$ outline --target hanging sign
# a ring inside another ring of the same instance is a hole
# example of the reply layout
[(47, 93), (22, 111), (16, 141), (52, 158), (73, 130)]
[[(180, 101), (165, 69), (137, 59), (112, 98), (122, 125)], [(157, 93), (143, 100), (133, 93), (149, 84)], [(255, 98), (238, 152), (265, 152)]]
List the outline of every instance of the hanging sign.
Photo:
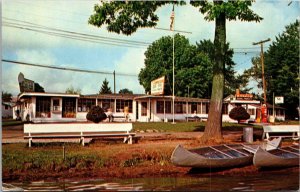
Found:
[(164, 93), (164, 92), (165, 76), (161, 77), (152, 81), (151, 82), (151, 95), (163, 95)]
[(275, 104), (283, 104), (284, 102), (284, 97), (282, 96), (276, 96), (275, 99)]

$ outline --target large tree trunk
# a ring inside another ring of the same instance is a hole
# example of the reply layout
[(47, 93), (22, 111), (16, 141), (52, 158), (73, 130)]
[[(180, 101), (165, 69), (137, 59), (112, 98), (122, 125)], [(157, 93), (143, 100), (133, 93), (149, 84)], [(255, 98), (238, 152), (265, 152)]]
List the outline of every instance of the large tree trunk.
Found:
[[(225, 59), (225, 55), (226, 33), (226, 20), (225, 13), (221, 13), (215, 20), (215, 37), (214, 41), (215, 49), (215, 60), (213, 68), (213, 78), (212, 93), (211, 97), (207, 123), (203, 135), (200, 139), (204, 142), (212, 141), (210, 142), (217, 142), (223, 139), (221, 130), (222, 124), (222, 107), (223, 103), (224, 85), (224, 79)], [(214, 1), (215, 4), (222, 4), (222, 1)]]

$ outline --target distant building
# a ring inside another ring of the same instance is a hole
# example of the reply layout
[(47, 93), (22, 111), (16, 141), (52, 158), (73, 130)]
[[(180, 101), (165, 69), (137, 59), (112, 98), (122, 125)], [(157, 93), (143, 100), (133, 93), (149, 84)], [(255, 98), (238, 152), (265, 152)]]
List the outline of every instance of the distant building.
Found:
[(2, 102), (2, 118), (12, 118), (13, 116), (12, 103), (8, 102)]

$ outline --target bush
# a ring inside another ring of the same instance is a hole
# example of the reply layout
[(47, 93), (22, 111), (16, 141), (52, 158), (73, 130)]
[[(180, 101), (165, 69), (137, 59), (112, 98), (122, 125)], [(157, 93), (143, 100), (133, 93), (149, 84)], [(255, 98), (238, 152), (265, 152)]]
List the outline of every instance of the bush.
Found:
[(86, 116), (87, 120), (92, 121), (95, 123), (98, 123), (106, 119), (107, 117), (107, 116), (104, 112), (104, 111), (101, 107), (97, 106), (93, 106), (87, 114)]
[(240, 106), (234, 108), (230, 111), (229, 116), (230, 118), (238, 121), (239, 124), (241, 120), (246, 120), (250, 118), (250, 116), (247, 112), (246, 109)]

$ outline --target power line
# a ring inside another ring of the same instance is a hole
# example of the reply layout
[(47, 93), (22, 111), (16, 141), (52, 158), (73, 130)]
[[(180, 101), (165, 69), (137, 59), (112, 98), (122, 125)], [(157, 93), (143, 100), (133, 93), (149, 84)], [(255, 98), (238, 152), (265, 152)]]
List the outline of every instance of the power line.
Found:
[[(139, 41), (127, 40), (109, 37), (97, 35), (88, 34), (86, 33), (82, 33), (66, 30), (58, 28), (49, 27), (29, 22), (13, 19), (8, 19), (10, 18), (3, 17), (4, 19), (11, 20), (11, 21), (5, 21), (3, 22), (4, 26), (19, 28), (23, 27), (25, 29), (30, 30), (34, 30), (37, 32), (42, 32), (49, 31), (58, 33), (58, 32), (78, 37), (78, 36), (83, 37), (89, 39), (95, 39), (103, 41), (111, 42), (116, 43), (128, 44), (138, 46), (148, 46), (152, 44), (148, 42)], [(16, 21), (17, 22), (10, 22), (12, 21)], [(18, 23), (18, 22), (22, 22), (22, 23)], [(25, 23), (27, 24), (23, 24), (23, 23)]]
[[(133, 41), (121, 39), (95, 35), (88, 34), (75, 32), (56, 28), (53, 28), (24, 21), (24, 23), (28, 23), (26, 24), (22, 24), (11, 22), (4, 21), (3, 26), (11, 27), (20, 29), (42, 33), (54, 36), (62, 37), (72, 39), (90, 42), (94, 43), (98, 43), (100, 42), (104, 44), (120, 46), (132, 47), (137, 48), (137, 46), (147, 46), (151, 45), (150, 43), (138, 41)], [(260, 50), (254, 51), (234, 51), (234, 53), (245, 53), (243, 54), (252, 53), (258, 53), (259, 51)], [(255, 48), (231, 48), (234, 49), (257, 49)], [(20, 20), (10, 19), (7, 20), (11, 20), (16, 21), (18, 22), (22, 22)], [(4, 17), (4, 19), (7, 19), (7, 18)]]
[[(46, 65), (36, 64), (24, 62), (10, 60), (4, 59), (1, 60), (4, 62), (5, 62), (13, 64), (23, 65), (36, 67), (47, 68), (59, 70), (64, 70), (68, 71), (81, 72), (87, 73), (102, 74), (107, 74), (112, 75), (115, 73), (113, 72), (101, 71), (89, 70), (74, 68), (54, 66)], [(116, 73), (116, 75), (123, 76), (139, 76), (136, 74), (120, 73)]]
[[(184, 33), (192, 34), (192, 32), (179, 30), (173, 30), (175, 32)], [(156, 27), (154, 27), (154, 29), (168, 31), (173, 31), (169, 29), (168, 29)]]
[(135, 48), (141, 48), (140, 45), (133, 45), (121, 43), (116, 42), (116, 43), (109, 41), (108, 42), (104, 40), (95, 40), (88, 38), (68, 35), (66, 34), (51, 32), (45, 31), (23, 27), (11, 25), (4, 25), (4, 26), (16, 28), (29, 31), (38, 32), (40, 33), (49, 35), (54, 36), (62, 37), (70, 39), (79, 40), (87, 42), (98, 43), (109, 45), (119, 46)]

